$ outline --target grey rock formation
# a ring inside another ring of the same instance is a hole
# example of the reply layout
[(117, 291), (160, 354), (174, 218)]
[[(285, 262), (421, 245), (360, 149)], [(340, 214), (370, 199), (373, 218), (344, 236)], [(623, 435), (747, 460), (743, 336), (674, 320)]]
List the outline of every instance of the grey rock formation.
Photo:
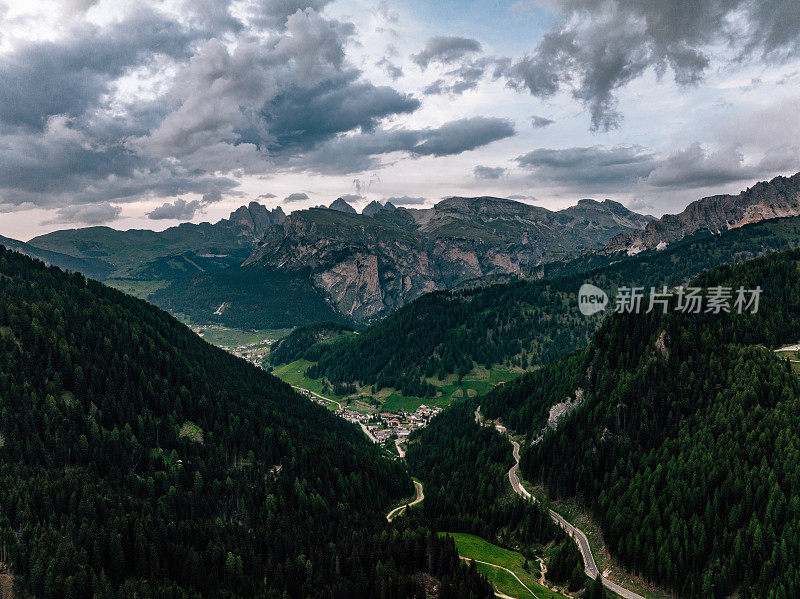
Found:
[(737, 195), (717, 195), (704, 198), (691, 203), (679, 214), (665, 216), (648, 224), (643, 230), (620, 235), (611, 240), (605, 248), (606, 253), (625, 252), (632, 255), (647, 249), (660, 249), (691, 234), (703, 231), (715, 233), (771, 218), (792, 216), (800, 214), (800, 172), (790, 177), (777, 177), (767, 182), (760, 182)]
[(563, 259), (587, 248), (601, 246), (617, 233), (644, 226), (650, 219), (627, 210), (616, 202), (584, 200), (577, 206), (558, 212), (505, 199), (488, 197), (474, 198), (451, 197), (427, 209), (400, 209), (372, 202), (361, 215), (350, 212), (313, 209), (293, 212), (281, 226), (272, 226), (245, 263), (262, 263), (275, 268), (293, 269), (310, 277), (313, 284), (339, 312), (361, 322), (368, 322), (381, 317), (427, 292), (454, 287), (466, 281), (496, 277), (526, 278), (542, 262)]
[(351, 214), (355, 214), (358, 212), (351, 205), (341, 198), (337, 198), (329, 207), (329, 209)]

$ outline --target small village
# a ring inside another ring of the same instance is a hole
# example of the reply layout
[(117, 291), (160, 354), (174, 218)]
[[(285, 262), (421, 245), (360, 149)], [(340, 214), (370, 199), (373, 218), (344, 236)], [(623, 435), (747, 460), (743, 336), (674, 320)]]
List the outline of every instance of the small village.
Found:
[(394, 412), (370, 413), (363, 413), (344, 406), (337, 401), (328, 399), (307, 389), (295, 386), (295, 390), (308, 399), (322, 406), (328, 406), (332, 403), (338, 406), (335, 411), (336, 415), (352, 423), (359, 425), (370, 438), (377, 443), (383, 443), (390, 439), (405, 441), (412, 431), (426, 426), (432, 418), (441, 412), (443, 408), (420, 405), (413, 413), (404, 409), (399, 409)]
[(441, 412), (441, 407), (430, 407), (423, 404), (413, 413), (402, 409), (392, 412), (385, 412), (378, 414), (364, 414), (345, 408), (336, 409), (336, 414), (351, 422), (361, 425), (366, 429), (376, 442), (381, 443), (393, 438), (404, 441), (412, 431), (427, 425), (434, 416)]
[[(268, 356), (270, 348), (278, 339), (265, 338), (251, 343), (237, 343), (231, 344), (228, 342), (211, 342), (222, 349), (236, 356), (244, 359), (259, 367), (263, 367), (263, 361)], [(206, 337), (209, 332), (226, 332), (230, 333), (230, 329), (217, 325), (197, 325), (191, 324), (190, 328), (201, 337)]]
[(267, 339), (263, 341), (239, 346), (232, 348), (224, 348), (229, 352), (236, 356), (244, 359), (259, 367), (263, 367), (263, 361), (269, 352), (269, 348), (275, 341), (271, 339)]

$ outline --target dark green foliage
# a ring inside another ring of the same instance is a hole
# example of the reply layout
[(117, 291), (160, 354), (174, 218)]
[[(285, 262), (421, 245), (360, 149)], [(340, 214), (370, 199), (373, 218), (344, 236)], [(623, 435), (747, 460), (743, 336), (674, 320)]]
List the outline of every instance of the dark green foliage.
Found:
[(149, 298), (151, 302), (173, 313), (187, 316), (195, 323), (216, 323), (237, 328), (256, 329), (289, 328), (311, 322), (324, 321), (346, 322), (345, 318), (335, 312), (313, 287), (307, 273), (284, 271), (258, 265), (236, 266), (174, 280), (169, 286), (154, 293)]
[(522, 282), (479, 289), (432, 293), (421, 297), (353, 338), (344, 338), (326, 346), (316, 346), (304, 356), (320, 363), (309, 371), (311, 377), (324, 377), (333, 382), (356, 382), (377, 387), (394, 387), (409, 395), (433, 395), (437, 388), (424, 381), (425, 377), (444, 377), (454, 373), (462, 377), (477, 364), (489, 367), (496, 365), (531, 367), (548, 363), (587, 344), (600, 321), (600, 316), (586, 318), (577, 309), (577, 291), (582, 283), (591, 282), (606, 290), (614, 290), (621, 285), (649, 287), (673, 286), (684, 283), (704, 269), (726, 262), (736, 263), (774, 250), (796, 247), (800, 236), (800, 217), (762, 222), (716, 235), (700, 234), (661, 251), (650, 251), (631, 257), (585, 257), (564, 265), (554, 265), (543, 268), (547, 280)]
[(205, 252), (186, 251), (175, 255), (160, 256), (153, 260), (144, 264), (137, 270), (135, 280), (170, 280), (189, 275), (197, 275), (201, 273), (240, 265), (248, 256), (251, 250), (246, 246), (228, 249), (227, 253), (219, 255)]
[[(528, 442), (535, 440), (547, 422), (550, 406), (558, 403), (573, 394), (578, 385), (581, 366), (584, 362), (583, 351), (547, 365), (493, 390), (481, 398), (482, 411), (487, 418), (500, 420), (512, 430), (528, 434)], [(535, 393), (536, 401), (530, 401)]]
[[(753, 597), (778, 598), (800, 596), (800, 498), (800, 401), (800, 383), (787, 364), (766, 348), (800, 341), (800, 251), (794, 250), (735, 266), (722, 267), (701, 275), (694, 283), (704, 287), (716, 285), (764, 289), (758, 314), (694, 315), (680, 313), (618, 316), (607, 319), (586, 354), (563, 362), (586, 392), (586, 403), (522, 455), (522, 470), (529, 479), (544, 482), (556, 496), (579, 496), (595, 515), (611, 553), (633, 572), (640, 572), (688, 597), (727, 597), (739, 589)], [(548, 397), (548, 380), (546, 375), (529, 388), (528, 413)]]
[(152, 598), (193, 597), (341, 597), (424, 597), (419, 573), (425, 572), (442, 580), (442, 597), (487, 596), (486, 581), (459, 564), (454, 548), (429, 530), (387, 524), (383, 512), (394, 501), (413, 492), (411, 482), (400, 463), (385, 459), (357, 428), (293, 393), (288, 386), (253, 366), (205, 343), (163, 311), (76, 274), (70, 275), (0, 249), (0, 545), (8, 554), (20, 589), (39, 598), (138, 597)]
[(271, 349), (269, 359), (272, 364), (287, 364), (306, 356), (314, 345), (321, 342), (326, 342), (344, 333), (352, 331), (352, 328), (342, 324), (333, 322), (322, 322), (299, 327), (273, 345)]
[(558, 583), (567, 583), (571, 578), (576, 568), (582, 572), (582, 563), (580, 554), (574, 543), (571, 539), (567, 539), (559, 545), (551, 558), (547, 570), (547, 578), (552, 581)]
[(599, 576), (592, 580), (589, 584), (586, 590), (583, 595), (583, 599), (602, 599), (606, 596), (602, 582), (602, 578)]
[(514, 462), (509, 441), (492, 427), (479, 426), (475, 421), (476, 400), (468, 400), (452, 406), (433, 419), (430, 425), (414, 433), (410, 441), (406, 457), (412, 469), (424, 483), (425, 495), (422, 512), (426, 520), (437, 530), (472, 533), (492, 542), (528, 553), (535, 547), (546, 545), (553, 541), (563, 543), (562, 552), (580, 563), (581, 557), (573, 541), (551, 520), (547, 511), (536, 504), (525, 501), (513, 492), (507, 474)]
[[(240, 229), (228, 221), (222, 221), (214, 225), (207, 223), (194, 224), (186, 223), (161, 231), (135, 229), (120, 231), (104, 226), (88, 227), (56, 231), (31, 239), (29, 245), (83, 259), (99, 259), (112, 266), (109, 277), (138, 279), (147, 278), (155, 274), (156, 279), (164, 275), (162, 263), (160, 270), (156, 265), (161, 261), (188, 255), (194, 261), (195, 256), (201, 259), (201, 266), (212, 266), (215, 261), (224, 263), (228, 260), (243, 259), (253, 244), (253, 240)], [(192, 269), (191, 265), (186, 263), (189, 273)]]

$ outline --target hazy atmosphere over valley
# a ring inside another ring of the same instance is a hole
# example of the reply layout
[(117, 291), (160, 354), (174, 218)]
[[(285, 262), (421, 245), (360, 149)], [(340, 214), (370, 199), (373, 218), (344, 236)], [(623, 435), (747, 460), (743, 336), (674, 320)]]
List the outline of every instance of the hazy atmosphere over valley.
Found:
[(147, 2), (120, 0), (0, 1), (0, 234), (24, 240), (51, 230), (86, 225), (162, 229), (182, 221), (216, 221), (253, 199), (288, 212), (345, 198), (359, 208), (374, 200), (415, 207), (430, 206), (446, 196), (500, 195), (557, 210), (582, 198), (613, 199), (638, 212), (660, 216), (710, 193), (737, 192), (755, 181), (798, 171), (800, 57), (799, 10), (792, 0), (699, 0), (692, 3), (576, 0), (563, 1), (283, 0), (170, 0)]

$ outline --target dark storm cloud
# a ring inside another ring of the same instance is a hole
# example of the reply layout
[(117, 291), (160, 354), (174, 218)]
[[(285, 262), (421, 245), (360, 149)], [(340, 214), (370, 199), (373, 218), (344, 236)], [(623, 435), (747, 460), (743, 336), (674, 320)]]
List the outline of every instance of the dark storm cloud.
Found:
[(390, 87), (375, 85), (360, 79), (360, 72), (346, 65), (343, 46), (352, 28), (324, 19), (312, 11), (294, 13), (286, 20), (287, 35), (265, 44), (241, 44), (233, 52), (217, 41), (208, 42), (176, 78), (172, 94), (180, 100), (180, 105), (167, 116), (156, 130), (136, 142), (144, 154), (162, 158), (178, 156), (188, 164), (207, 171), (214, 165), (254, 172), (267, 168), (267, 153), (272, 163), (279, 164), (298, 153), (310, 151), (320, 144), (340, 134), (354, 130), (371, 131), (386, 117), (413, 112), (420, 106), (419, 101)]
[(538, 149), (521, 156), (516, 159), (519, 166), (532, 172), (537, 180), (552, 182), (574, 188), (587, 187), (598, 184), (621, 188), (648, 177), (658, 165), (656, 156), (640, 146), (619, 146), (610, 148), (595, 146), (593, 147), (578, 147), (563, 149)]
[(187, 202), (180, 198), (171, 203), (165, 203), (155, 209), (147, 214), (149, 219), (156, 220), (191, 220), (199, 209), (200, 210), (204, 205), (198, 200), (194, 200)]
[(796, 2), (789, 0), (712, 0), (643, 2), (639, 0), (567, 0), (554, 6), (564, 17), (552, 30), (545, 34), (533, 52), (521, 60), (501, 67), (497, 74), (507, 77), (512, 86), (542, 98), (550, 97), (561, 89), (569, 89), (589, 110), (593, 130), (608, 130), (619, 125), (622, 116), (616, 111), (615, 91), (653, 68), (660, 77), (669, 69), (678, 85), (691, 85), (701, 80), (710, 62), (711, 46), (726, 44), (739, 49), (733, 60), (758, 59), (772, 61), (797, 55), (800, 45), (800, 14)]
[(664, 155), (657, 154), (638, 146), (620, 146), (609, 148), (601, 146), (560, 149), (538, 149), (517, 158), (519, 166), (532, 172), (537, 181), (553, 182), (576, 190), (601, 185), (609, 189), (626, 189), (637, 182), (655, 188), (688, 189), (717, 187), (730, 183), (762, 177), (764, 173), (795, 170), (800, 161), (796, 146), (779, 148), (774, 152), (767, 152), (759, 163), (746, 163), (742, 152), (734, 145), (724, 146), (711, 152), (699, 143), (694, 143), (683, 149)]
[(500, 167), (491, 167), (480, 165), (476, 165), (473, 170), (473, 174), (476, 179), (497, 180), (501, 178), (507, 171), (507, 169)]
[(428, 39), (423, 49), (418, 53), (411, 56), (411, 60), (425, 70), (432, 62), (438, 62), (446, 64), (456, 62), (468, 55), (480, 52), (482, 49), (481, 43), (474, 39), (455, 36), (437, 36)]
[(399, 196), (397, 197), (391, 197), (385, 198), (380, 202), (383, 204), (390, 203), (398, 207), (403, 206), (415, 206), (422, 205), (427, 202), (427, 198), (421, 197)]
[[(150, 197), (173, 197), (192, 192), (204, 196), (200, 203), (216, 202), (224, 195), (235, 195), (241, 174), (267, 172), (300, 153), (309, 152), (347, 132), (376, 133), (383, 118), (416, 111), (420, 101), (389, 87), (370, 84), (345, 59), (344, 46), (354, 30), (352, 25), (324, 18), (315, 12), (326, 2), (261, 2), (263, 22), (281, 20), (281, 30), (265, 38), (243, 35), (232, 48), (213, 38), (239, 34), (238, 20), (230, 18), (227, 1), (204, 0), (184, 15), (189, 28), (152, 10), (141, 10), (103, 29), (83, 22), (56, 41), (19, 44), (0, 58), (0, 204), (4, 209), (25, 204), (56, 208), (71, 205), (130, 201)], [(160, 75), (167, 91), (149, 99), (115, 97), (115, 81), (135, 70)]]
[(231, 192), (238, 185), (233, 179), (205, 173), (190, 171), (167, 161), (155, 161), (140, 157), (126, 148), (124, 140), (109, 136), (104, 127), (86, 128), (63, 117), (51, 117), (40, 134), (21, 131), (10, 132), (0, 136), (0, 203), (9, 206), (29, 204), (45, 207), (55, 207), (66, 204), (84, 204), (108, 201), (129, 201), (148, 195), (175, 196), (185, 193)]
[(279, 152), (311, 149), (314, 145), (338, 134), (356, 129), (372, 132), (381, 119), (389, 115), (408, 114), (420, 108), (420, 102), (411, 96), (402, 94), (391, 88), (357, 81), (357, 71), (348, 71), (330, 79), (315, 88), (307, 90), (294, 88), (276, 97), (270, 104), (267, 119), (269, 130), (276, 140), (272, 150)]
[(188, 46), (197, 37), (177, 23), (144, 8), (126, 20), (103, 29), (85, 23), (71, 30), (65, 39), (54, 42), (31, 42), (18, 47), (0, 57), (0, 123), (10, 126), (42, 129), (51, 115), (78, 116), (99, 104), (113, 81), (132, 67), (144, 65), (161, 55), (177, 58), (187, 57)]
[(422, 141), (410, 149), (411, 153), (418, 155), (426, 155), (441, 156), (457, 154), (480, 147), (501, 139), (513, 136), (515, 132), (513, 125), (509, 120), (500, 118), (474, 117), (452, 121), (435, 129), (424, 130), (420, 132)]
[(765, 170), (746, 165), (742, 154), (735, 147), (723, 148), (715, 152), (709, 153), (697, 142), (687, 148), (669, 155), (647, 178), (647, 183), (656, 187), (687, 188), (710, 187), (757, 177)]
[(294, 156), (285, 163), (294, 170), (308, 170), (330, 174), (347, 174), (380, 167), (379, 156), (396, 152), (404, 152), (414, 157), (455, 155), (481, 147), (498, 140), (513, 136), (515, 132), (513, 124), (508, 119), (484, 117), (473, 117), (449, 122), (437, 128), (380, 130), (368, 133), (337, 138), (302, 156)]
[(310, 199), (309, 194), (302, 192), (296, 192), (289, 195), (283, 199), (283, 202), (287, 202), (287, 203), (306, 200)]
[(96, 204), (78, 205), (62, 207), (57, 212), (57, 218), (52, 221), (56, 223), (73, 223), (89, 225), (98, 225), (110, 222), (116, 220), (121, 213), (121, 207), (105, 202)]

